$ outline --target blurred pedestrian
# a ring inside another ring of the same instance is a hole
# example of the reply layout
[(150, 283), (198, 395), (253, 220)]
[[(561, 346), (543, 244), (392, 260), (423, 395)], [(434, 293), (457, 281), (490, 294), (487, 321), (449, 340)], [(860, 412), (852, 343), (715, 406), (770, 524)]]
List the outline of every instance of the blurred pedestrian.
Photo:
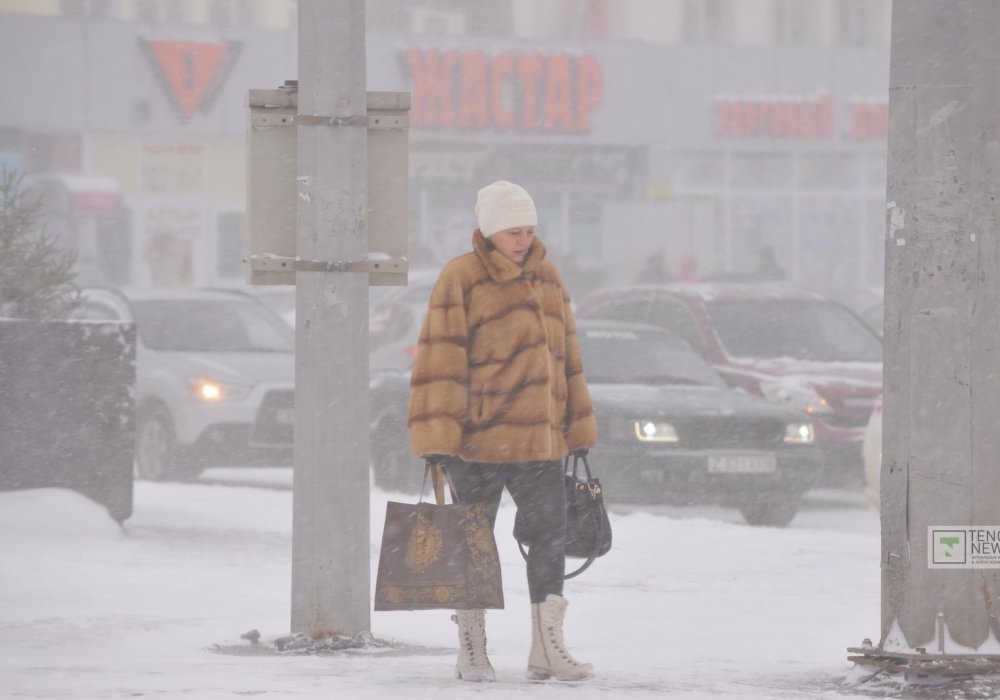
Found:
[[(446, 262), (432, 291), (412, 373), (408, 423), (413, 453), (431, 465), (440, 463), (455, 484), (459, 501), (488, 503), (494, 524), (502, 492), (506, 487), (530, 531), (527, 576), (531, 607), (532, 641), (527, 670), (529, 679), (577, 680), (590, 676), (592, 665), (574, 660), (563, 641), (566, 510), (562, 459), (571, 452), (584, 453), (596, 440), (596, 424), (582, 365), (569, 294), (535, 231), (537, 215), (533, 199), (521, 186), (500, 180), (479, 190), (475, 210), (479, 224), (472, 237), (472, 251)], [(452, 618), (458, 625), (460, 647), (455, 675), (469, 681), (495, 681), (495, 673), (486, 653), (485, 610), (457, 610)]]
[(688, 253), (681, 258), (678, 271), (674, 277), (674, 281), (686, 283), (695, 283), (700, 282), (700, 275), (698, 271), (698, 263), (697, 258), (694, 254)]
[(771, 281), (777, 281), (786, 279), (786, 275), (784, 269), (776, 262), (774, 248), (769, 245), (759, 247), (757, 264), (754, 270), (754, 274), (757, 279)]
[(665, 284), (671, 282), (671, 275), (667, 267), (665, 253), (663, 249), (658, 249), (647, 257), (635, 280), (637, 284)]

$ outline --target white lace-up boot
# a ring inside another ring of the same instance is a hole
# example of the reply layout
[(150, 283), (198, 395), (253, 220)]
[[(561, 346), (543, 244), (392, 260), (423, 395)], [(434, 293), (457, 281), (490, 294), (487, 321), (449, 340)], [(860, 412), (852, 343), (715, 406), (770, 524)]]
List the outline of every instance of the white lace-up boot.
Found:
[(568, 604), (565, 598), (554, 594), (549, 594), (543, 603), (532, 604), (532, 646), (529, 658), (527, 677), (532, 680), (542, 680), (552, 677), (564, 681), (580, 680), (590, 675), (593, 668), (591, 664), (576, 661), (565, 648), (563, 637), (563, 622), (566, 608)]
[(451, 619), (458, 625), (459, 633), (459, 652), (455, 672), (457, 678), (469, 681), (495, 681), (495, 672), (487, 656), (485, 628), (485, 610), (456, 610)]

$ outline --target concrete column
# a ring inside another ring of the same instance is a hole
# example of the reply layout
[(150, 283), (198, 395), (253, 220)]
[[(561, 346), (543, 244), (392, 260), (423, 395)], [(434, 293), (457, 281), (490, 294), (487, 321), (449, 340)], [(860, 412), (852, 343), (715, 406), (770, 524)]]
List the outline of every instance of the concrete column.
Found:
[[(296, 272), (296, 367), (292, 600), (291, 630), (319, 638), (336, 634), (354, 635), (370, 629), (370, 517), (368, 425), (368, 272)], [(299, 0), (299, 59), (298, 114), (323, 118), (298, 120), (298, 211), (297, 256), (303, 261), (366, 261), (368, 255), (367, 222), (365, 23), (364, 0)]]
[[(966, 537), (975, 536), (968, 530), (1000, 523), (1000, 189), (1000, 3), (990, 0), (907, 0), (893, 3), (888, 164), (883, 464), (881, 475), (882, 511), (882, 647), (899, 649), (925, 647), (928, 653), (999, 652), (990, 640), (1000, 597), (1000, 568), (962, 566), (947, 550), (958, 542), (942, 546), (929, 538), (929, 527), (954, 526)], [(935, 555), (945, 566), (934, 567)]]

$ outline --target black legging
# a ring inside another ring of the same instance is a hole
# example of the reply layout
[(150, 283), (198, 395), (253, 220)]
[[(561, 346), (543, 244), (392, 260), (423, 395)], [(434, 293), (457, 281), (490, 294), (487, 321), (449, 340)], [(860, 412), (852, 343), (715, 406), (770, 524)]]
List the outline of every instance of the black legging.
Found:
[(468, 463), (456, 458), (449, 458), (446, 467), (447, 473), (451, 476), (461, 502), (484, 502), (490, 506), (491, 524), (495, 525), (496, 517), (504, 486), (509, 491), (525, 524), (529, 552), (527, 562), (527, 578), (531, 603), (543, 603), (548, 594), (562, 595), (565, 567), (566, 507), (562, 461), (514, 463)]

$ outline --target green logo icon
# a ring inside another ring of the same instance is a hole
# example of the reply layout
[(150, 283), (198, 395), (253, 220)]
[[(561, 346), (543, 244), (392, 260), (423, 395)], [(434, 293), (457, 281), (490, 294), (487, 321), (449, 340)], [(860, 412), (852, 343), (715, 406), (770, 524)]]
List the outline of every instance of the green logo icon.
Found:
[(947, 548), (943, 553), (945, 557), (952, 558), (954, 555), (952, 550), (960, 544), (960, 537), (939, 537), (939, 543)]
[(962, 567), (968, 565), (966, 548), (967, 542), (967, 534), (964, 529), (957, 527), (932, 527), (928, 527), (928, 565), (933, 566), (939, 566), (943, 568), (949, 568)]

